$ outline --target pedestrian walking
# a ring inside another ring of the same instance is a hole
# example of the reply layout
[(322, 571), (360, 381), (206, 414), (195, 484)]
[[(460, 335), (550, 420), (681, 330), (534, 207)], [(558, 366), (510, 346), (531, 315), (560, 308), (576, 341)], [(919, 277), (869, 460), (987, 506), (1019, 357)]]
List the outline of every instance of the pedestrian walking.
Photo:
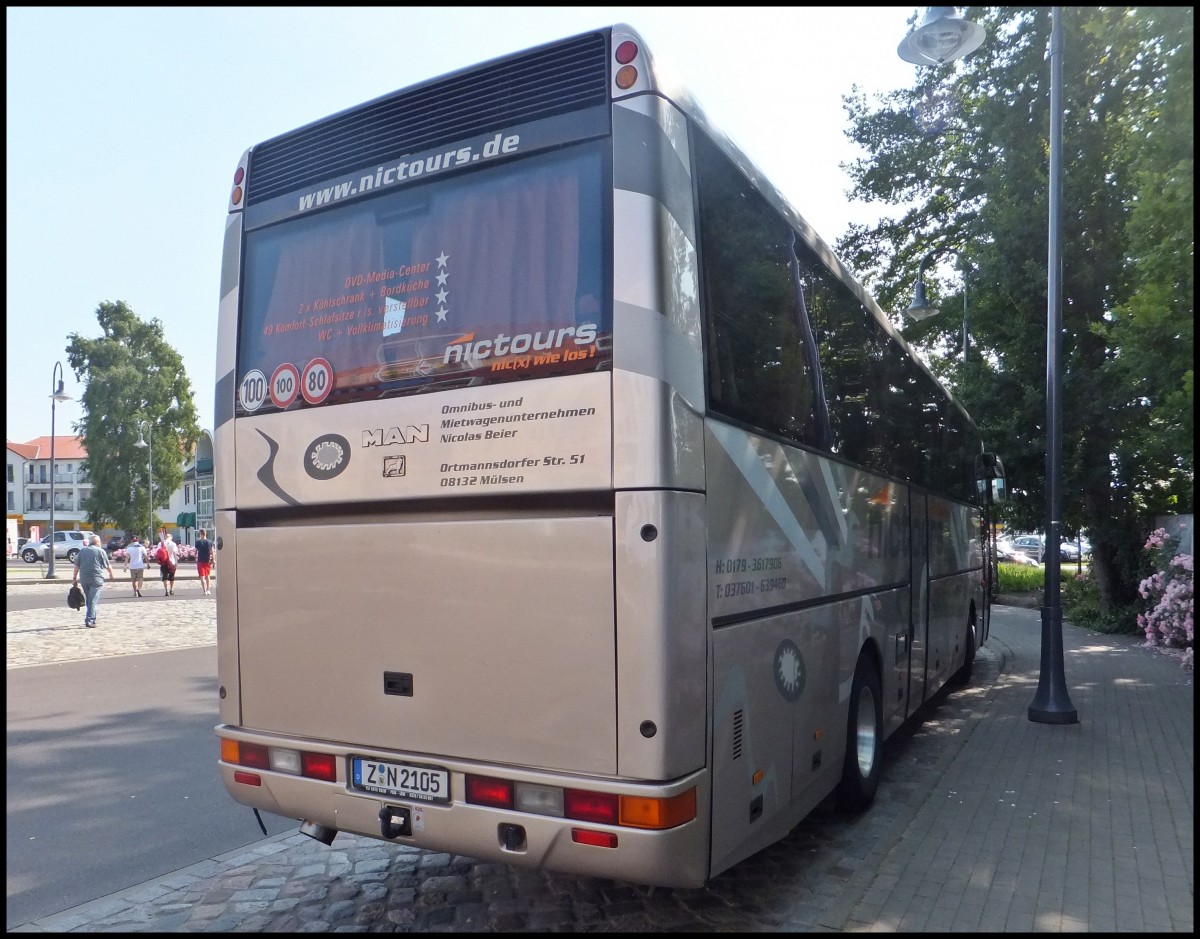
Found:
[(132, 586), (135, 596), (141, 597), (142, 593), (144, 573), (147, 566), (147, 552), (145, 546), (140, 541), (139, 536), (134, 535), (130, 543), (126, 548), (126, 560), (125, 569), (130, 575)]
[(198, 538), (195, 544), (197, 571), (204, 595), (210, 595), (210, 580), (211, 572), (215, 562), (213, 544), (206, 536), (206, 529), (199, 529)]
[(101, 590), (106, 579), (113, 579), (113, 571), (107, 554), (101, 546), (101, 540), (98, 534), (92, 534), (87, 545), (80, 550), (74, 562), (72, 586), (82, 586), (85, 598), (85, 627), (92, 628), (97, 625), (97, 612)]
[(164, 596), (174, 594), (174, 587), (176, 571), (178, 560), (178, 547), (167, 530), (161, 530), (160, 535), (160, 540), (156, 546), (154, 557), (160, 567), (160, 574), (164, 589)]

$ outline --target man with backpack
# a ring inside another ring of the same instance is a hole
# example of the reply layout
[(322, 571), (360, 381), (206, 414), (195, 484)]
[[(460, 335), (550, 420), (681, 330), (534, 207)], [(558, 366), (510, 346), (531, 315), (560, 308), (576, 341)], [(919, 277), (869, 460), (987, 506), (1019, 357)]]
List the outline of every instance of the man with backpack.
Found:
[(164, 596), (174, 594), (174, 586), (176, 570), (178, 559), (178, 547), (174, 542), (170, 533), (164, 529), (160, 533), (160, 540), (154, 549), (154, 559), (159, 564), (161, 578), (164, 588)]

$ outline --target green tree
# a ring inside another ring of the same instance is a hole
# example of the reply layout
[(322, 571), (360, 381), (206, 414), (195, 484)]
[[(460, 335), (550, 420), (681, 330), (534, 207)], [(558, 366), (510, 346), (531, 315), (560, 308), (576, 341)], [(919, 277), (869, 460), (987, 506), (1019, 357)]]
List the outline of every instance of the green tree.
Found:
[[(1062, 302), (1063, 511), (1066, 531), (1089, 530), (1102, 613), (1126, 607), (1136, 599), (1138, 553), (1154, 511), (1192, 511), (1192, 431), (1192, 10), (1188, 8), (1065, 8), (1063, 16), (1064, 152)], [(895, 321), (977, 419), (990, 446), (1003, 456), (1014, 498), (1007, 511), (1013, 526), (1042, 529), (1045, 509), (1046, 373), (1050, 12), (1048, 8), (967, 8), (963, 15), (985, 26), (988, 38), (978, 51), (960, 62), (916, 69), (916, 84), (869, 101), (856, 91), (846, 98), (852, 137), (869, 155), (850, 167), (856, 197), (904, 206), (899, 218), (851, 230), (838, 246), (890, 310), (905, 309), (919, 261), (930, 251), (957, 252), (969, 258), (970, 357), (963, 363), (958, 348), (961, 279), (934, 271), (929, 287), (947, 313), (916, 324)]]
[(67, 357), (77, 379), (86, 385), (82, 398), (83, 417), (74, 427), (82, 437), (88, 456), (84, 464), (93, 489), (85, 505), (89, 522), (98, 527), (109, 523), (124, 531), (145, 532), (149, 519), (148, 473), (151, 460), (147, 449), (136, 447), (141, 420), (152, 425), (148, 440), (152, 447), (155, 510), (164, 504), (183, 483), (183, 461), (194, 452), (199, 432), (191, 385), (178, 352), (165, 341), (160, 320), (143, 321), (122, 301), (101, 303), (95, 311), (102, 335), (94, 340), (73, 332), (68, 338)]

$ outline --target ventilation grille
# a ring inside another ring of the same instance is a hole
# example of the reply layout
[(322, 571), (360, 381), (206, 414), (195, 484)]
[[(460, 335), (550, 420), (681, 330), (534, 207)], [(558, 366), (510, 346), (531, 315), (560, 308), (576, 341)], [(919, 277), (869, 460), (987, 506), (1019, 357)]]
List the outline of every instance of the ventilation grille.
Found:
[(591, 33), (381, 98), (266, 142), (252, 150), (246, 201), (251, 205), (372, 164), (497, 129), (554, 116), (605, 103), (608, 94), (606, 33)]
[(733, 719), (733, 760), (737, 760), (742, 754), (743, 714), (743, 710), (739, 709), (734, 712)]

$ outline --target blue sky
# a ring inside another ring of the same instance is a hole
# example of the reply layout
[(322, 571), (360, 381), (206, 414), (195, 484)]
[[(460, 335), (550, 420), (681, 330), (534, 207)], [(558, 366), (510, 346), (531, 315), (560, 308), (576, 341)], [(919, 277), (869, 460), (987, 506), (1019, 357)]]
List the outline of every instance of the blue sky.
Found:
[(895, 54), (916, 8), (629, 7), (187, 8), (7, 8), (7, 439), (23, 441), (50, 433), (50, 401), (55, 362), (62, 362), (70, 401), (56, 407), (55, 431), (70, 435), (83, 389), (67, 366), (65, 350), (70, 332), (97, 337), (96, 306), (123, 299), (141, 318), (162, 320), (166, 340), (183, 355), (202, 427), (212, 429), (215, 374), (215, 328), (225, 210), (232, 174), (243, 151), (256, 143), (386, 93), (480, 61), (620, 21), (640, 31), (656, 58), (670, 65), (712, 119), (744, 150), (831, 245), (852, 222), (872, 223), (886, 208), (849, 203), (843, 165), (861, 154), (845, 138), (847, 123), (840, 99), (855, 84), (870, 94), (912, 84), (915, 69)]

